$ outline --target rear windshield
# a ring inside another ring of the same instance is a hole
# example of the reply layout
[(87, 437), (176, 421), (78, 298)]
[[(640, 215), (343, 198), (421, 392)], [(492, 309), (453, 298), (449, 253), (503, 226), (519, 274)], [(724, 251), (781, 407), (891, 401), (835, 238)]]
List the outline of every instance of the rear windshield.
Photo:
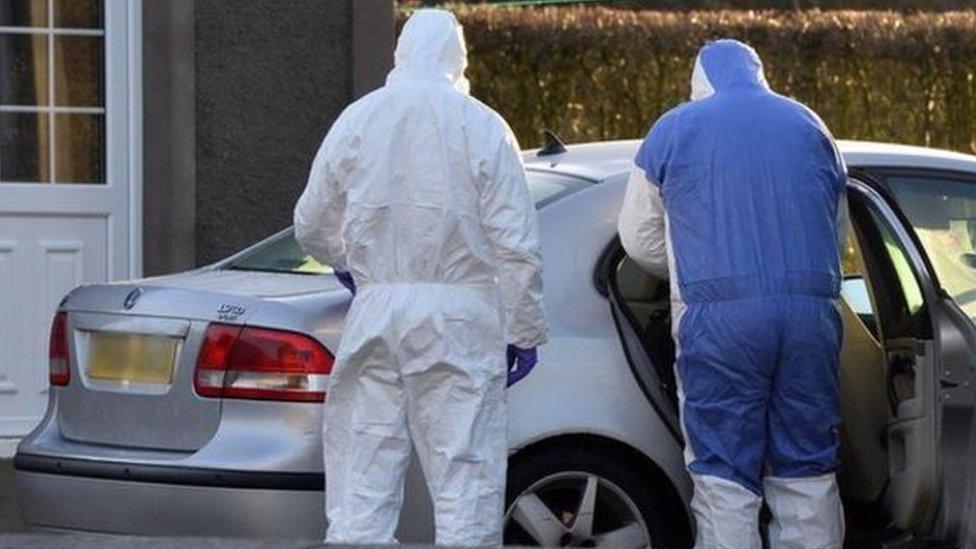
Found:
[[(318, 263), (301, 249), (294, 237), (293, 232), (289, 230), (269, 240), (226, 265), (224, 268), (235, 270), (258, 271), (300, 274), (328, 274), (332, 272), (332, 267)], [(530, 172), (526, 176), (537, 210), (588, 185), (584, 180), (545, 172)]]

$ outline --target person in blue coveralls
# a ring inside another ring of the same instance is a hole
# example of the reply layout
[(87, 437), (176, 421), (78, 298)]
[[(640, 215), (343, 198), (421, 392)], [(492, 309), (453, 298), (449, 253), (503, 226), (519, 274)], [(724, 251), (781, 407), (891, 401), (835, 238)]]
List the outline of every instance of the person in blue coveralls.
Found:
[(696, 547), (745, 549), (761, 547), (758, 517), (764, 497), (773, 514), (768, 537), (771, 547), (842, 547), (844, 530), (843, 513), (835, 476), (838, 444), (838, 365), (843, 326), (835, 304), (841, 284), (839, 241), (847, 172), (832, 137), (820, 118), (806, 106), (769, 90), (760, 59), (751, 47), (730, 39), (708, 43), (698, 55), (692, 78), (692, 100), (675, 108), (656, 122), (638, 151), (619, 221), (620, 238), (628, 254), (646, 270), (671, 279), (673, 329), (678, 351), (676, 366), (687, 462), (695, 486), (692, 507), (697, 525)]

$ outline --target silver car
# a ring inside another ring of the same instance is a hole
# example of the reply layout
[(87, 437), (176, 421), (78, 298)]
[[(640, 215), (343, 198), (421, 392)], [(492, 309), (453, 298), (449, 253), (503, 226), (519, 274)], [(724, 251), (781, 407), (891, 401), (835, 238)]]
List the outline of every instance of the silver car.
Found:
[[(78, 288), (63, 299), (53, 323), (50, 349), (52, 387), (46, 418), (18, 447), (16, 484), (26, 523), (33, 528), (143, 534), (322, 538), (324, 523), (320, 407), (350, 297), (324, 267), (304, 255), (287, 229), (215, 265), (172, 276)], [(624, 254), (616, 238), (616, 221), (636, 141), (553, 147), (524, 155), (539, 213), (545, 261), (545, 300), (551, 322), (551, 341), (540, 350), (540, 366), (510, 391), (510, 446), (506, 543), (537, 545), (687, 546), (693, 537), (672, 366), (668, 284), (641, 271)], [(925, 149), (845, 141), (840, 146), (850, 169), (850, 221), (842, 304), (846, 333), (841, 375), (843, 408), (841, 480), (851, 540), (935, 537), (966, 545), (976, 544), (973, 415), (976, 356), (976, 157)], [(431, 541), (432, 518), (422, 475), (412, 466), (399, 536), (404, 541)]]

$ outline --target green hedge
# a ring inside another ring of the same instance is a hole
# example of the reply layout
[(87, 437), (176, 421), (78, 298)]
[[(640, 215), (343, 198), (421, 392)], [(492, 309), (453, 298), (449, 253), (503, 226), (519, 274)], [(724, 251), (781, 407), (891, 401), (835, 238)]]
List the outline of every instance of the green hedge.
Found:
[(976, 11), (908, 14), (879, 11), (805, 11), (771, 12), (731, 11), (670, 12), (574, 7), (519, 9), (457, 7), (455, 11), (464, 25), (470, 53), (469, 71), (473, 94), (498, 110), (510, 123), (524, 146), (540, 145), (542, 128), (551, 128), (571, 142), (641, 137), (660, 114), (687, 98), (694, 55), (706, 40), (727, 35), (752, 43), (764, 60), (768, 78), (775, 90), (802, 100), (820, 113), (837, 137), (912, 143), (976, 153)]
[[(652, 9), (768, 9), (808, 9), (812, 8), (831, 9), (870, 9), (938, 11), (968, 9), (975, 7), (973, 0), (576, 0), (580, 3), (600, 3), (606, 5)], [(422, 5), (463, 4), (496, 4), (517, 3), (530, 4), (561, 3), (572, 3), (573, 0), (463, 0), (459, 1), (433, 0), (424, 4), (423, 0), (396, 0), (397, 7), (408, 9)]]

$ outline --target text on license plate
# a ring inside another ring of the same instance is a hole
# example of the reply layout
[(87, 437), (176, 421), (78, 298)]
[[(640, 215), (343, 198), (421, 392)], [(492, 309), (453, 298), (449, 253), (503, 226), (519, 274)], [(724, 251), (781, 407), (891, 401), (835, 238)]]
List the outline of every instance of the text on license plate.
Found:
[(173, 369), (181, 340), (177, 338), (123, 333), (99, 332), (90, 332), (87, 373), (90, 379), (157, 384), (169, 384), (172, 380)]

